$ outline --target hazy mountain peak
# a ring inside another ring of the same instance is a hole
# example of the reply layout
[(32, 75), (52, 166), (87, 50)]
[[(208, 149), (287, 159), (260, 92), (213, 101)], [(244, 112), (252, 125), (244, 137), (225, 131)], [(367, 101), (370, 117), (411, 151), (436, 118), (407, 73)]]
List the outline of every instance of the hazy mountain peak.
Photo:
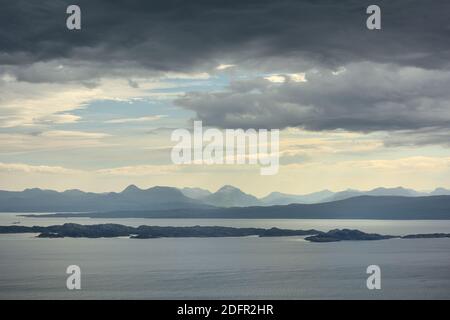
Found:
[(280, 192), (275, 191), (270, 193), (265, 197), (263, 198), (266, 198), (279, 196), (288, 195)]
[(43, 191), (42, 189), (38, 188), (27, 188), (22, 191), (24, 192), (36, 192)]
[(132, 184), (128, 186), (121, 192), (123, 193), (127, 193), (139, 191), (142, 191), (142, 189), (138, 188), (136, 185)]
[(404, 196), (414, 196), (419, 195), (419, 192), (415, 191), (416, 190), (409, 189), (399, 186), (397, 187), (389, 188), (383, 187), (379, 187), (367, 192), (364, 192), (370, 195), (385, 195)]
[(201, 199), (211, 194), (211, 193), (209, 190), (200, 188), (192, 187), (185, 187), (181, 189), (178, 189), (186, 196), (193, 199)]
[(396, 186), (398, 187), (387, 188), (389, 187), (378, 187), (371, 190), (372, 191), (405, 191), (410, 189), (407, 189), (401, 186)]
[(260, 205), (259, 200), (255, 196), (245, 193), (239, 189), (233, 186), (229, 185), (225, 185), (218, 190), (214, 193), (209, 195), (203, 199), (205, 203), (221, 207), (230, 207), (235, 206), (239, 207), (246, 206), (255, 206)]
[(23, 191), (23, 194), (37, 195), (46, 194), (56, 194), (59, 192), (57, 191), (44, 189), (36, 188), (28, 188)]
[(432, 195), (450, 195), (450, 191), (449, 189), (441, 188), (443, 187), (439, 187), (437, 188), (429, 194)]
[(167, 196), (165, 195), (171, 196), (182, 197), (188, 199), (190, 198), (185, 197), (182, 192), (178, 189), (174, 187), (164, 186), (155, 186), (142, 191), (158, 195), (162, 195)]
[(69, 189), (67, 191), (66, 189), (63, 193), (65, 194), (76, 195), (78, 195), (86, 193), (78, 189)]
[(243, 192), (240, 189), (235, 187), (231, 185), (224, 185), (224, 186), (220, 188), (220, 189), (216, 191), (216, 193), (219, 192), (236, 192), (234, 191)]
[(261, 199), (265, 205), (283, 205), (295, 203), (315, 203), (320, 202), (325, 199), (335, 194), (331, 191), (326, 189), (324, 190), (302, 195), (289, 194), (278, 192), (273, 192), (266, 196)]

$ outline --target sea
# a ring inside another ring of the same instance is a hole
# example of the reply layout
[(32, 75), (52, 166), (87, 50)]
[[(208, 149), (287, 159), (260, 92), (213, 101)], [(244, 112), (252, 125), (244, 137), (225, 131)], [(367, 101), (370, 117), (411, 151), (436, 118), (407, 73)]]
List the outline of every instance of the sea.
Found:
[[(450, 238), (436, 239), (394, 239), (374, 241), (349, 241), (326, 243), (305, 242), (304, 237), (284, 237), (262, 238), (257, 237), (207, 238), (169, 238), (147, 239), (111, 238), (88, 239), (84, 238), (43, 239), (36, 238), (36, 234), (1, 234), (0, 239), (0, 299), (450, 299)], [(418, 233), (450, 233), (450, 220), (346, 220), (304, 219), (144, 219), (132, 218), (114, 219), (21, 217), (19, 213), (0, 213), (0, 225), (45, 226), (66, 223), (92, 224), (115, 223), (132, 226), (147, 225), (170, 226), (216, 226), (300, 229), (317, 229), (323, 231), (338, 228), (347, 228), (384, 234), (399, 235)], [(66, 271), (69, 265), (78, 265), (81, 271), (81, 290), (67, 290), (66, 282), (69, 275)], [(380, 289), (369, 289), (367, 267), (376, 264), (380, 269)]]

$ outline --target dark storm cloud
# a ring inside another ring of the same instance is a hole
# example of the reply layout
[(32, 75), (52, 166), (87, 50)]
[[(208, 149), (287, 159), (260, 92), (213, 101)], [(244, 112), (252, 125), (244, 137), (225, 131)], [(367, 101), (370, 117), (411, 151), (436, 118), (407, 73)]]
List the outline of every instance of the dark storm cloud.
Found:
[[(172, 1), (168, 0), (148, 1), (75, 1), (82, 9), (82, 31), (68, 31), (65, 25), (66, 7), (74, 1), (52, 0), (36, 1), (16, 0), (2, 2), (0, 13), (0, 65), (21, 65), (28, 63), (65, 59), (85, 61), (98, 64), (99, 72), (107, 72), (124, 64), (136, 68), (144, 67), (150, 70), (163, 71), (186, 71), (211, 67), (223, 59), (244, 66), (261, 69), (285, 69), (289, 67), (314, 64), (337, 66), (356, 61), (371, 61), (420, 66), (427, 68), (449, 67), (450, 37), (450, 2), (446, 0), (425, 1), (421, 0), (375, 1), (382, 9), (382, 31), (368, 31), (365, 26), (366, 14), (364, 9), (374, 1), (358, 0), (343, 0), (339, 1), (323, 0), (314, 1), (284, 0), (230, 0), (224, 1), (206, 0)], [(24, 81), (34, 81), (32, 77), (24, 77)]]
[[(221, 63), (237, 65), (236, 69), (243, 74), (306, 72), (308, 81), (301, 83), (289, 80), (279, 85), (260, 78), (232, 82), (228, 88), (220, 92), (188, 93), (175, 103), (192, 111), (208, 126), (254, 128), (302, 127), (311, 130), (326, 130), (341, 129), (366, 132), (384, 130), (393, 132), (432, 128), (433, 132), (448, 132), (450, 124), (450, 0), (425, 1), (421, 0), (339, 0), (222, 0), (94, 1), (76, 0), (82, 11), (82, 31), (69, 31), (66, 27), (66, 7), (74, 2), (67, 0), (45, 0), (41, 1), (15, 0), (1, 3), (0, 12), (0, 74), (7, 73), (24, 82), (78, 82), (88, 87), (95, 87), (102, 76), (116, 76), (128, 79), (131, 87), (136, 86), (132, 79), (149, 73), (173, 72), (210, 71)], [(366, 28), (366, 7), (374, 2), (382, 9), (382, 30), (371, 31)], [(404, 137), (397, 135), (390, 143), (407, 144)], [(447, 135), (427, 133), (439, 140), (445, 139)], [(337, 75), (330, 72), (345, 66), (346, 71)], [(429, 141), (422, 135), (425, 144)]]
[(233, 82), (228, 89), (220, 92), (192, 92), (177, 100), (178, 105), (196, 112), (198, 118), (204, 121), (206, 125), (227, 128), (273, 128), (300, 127), (310, 130), (328, 130), (341, 129), (364, 132), (386, 130), (390, 131), (419, 129), (425, 127), (450, 128), (450, 72), (365, 62), (346, 65), (345, 71), (335, 74), (328, 69), (314, 70), (306, 73), (307, 82), (296, 82), (288, 79), (285, 83), (274, 83), (264, 79), (247, 80)]

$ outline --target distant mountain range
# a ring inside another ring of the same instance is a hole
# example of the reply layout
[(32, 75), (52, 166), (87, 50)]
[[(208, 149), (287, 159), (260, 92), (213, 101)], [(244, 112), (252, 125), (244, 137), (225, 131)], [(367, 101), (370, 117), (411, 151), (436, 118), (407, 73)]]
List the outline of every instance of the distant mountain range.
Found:
[(360, 196), (343, 200), (314, 204), (296, 204), (272, 206), (233, 207), (227, 208), (189, 209), (125, 211), (104, 212), (80, 214), (63, 213), (46, 215), (40, 215), (36, 217), (75, 217), (108, 218), (208, 218), (283, 219), (374, 219), (397, 220), (420, 219), (450, 219), (450, 196), (444, 195), (442, 196), (410, 197), (398, 196)]
[(92, 212), (123, 211), (190, 210), (195, 209), (200, 210), (216, 208), (284, 206), (292, 204), (321, 204), (365, 196), (378, 197), (387, 201), (391, 197), (402, 197), (424, 199), (428, 197), (450, 195), (450, 190), (438, 188), (429, 193), (421, 192), (400, 187), (396, 188), (377, 188), (369, 191), (349, 190), (334, 192), (328, 190), (302, 195), (297, 195), (274, 192), (260, 199), (252, 195), (246, 193), (235, 187), (227, 185), (213, 193), (205, 189), (195, 188), (154, 187), (147, 189), (141, 189), (131, 184), (121, 192), (95, 193), (76, 190), (69, 190), (62, 192), (34, 188), (21, 191), (0, 191), (0, 212)]
[(0, 191), (0, 211), (5, 212), (83, 212), (102, 211), (125, 210), (158, 210), (162, 209), (166, 210), (184, 208), (182, 209), (206, 208), (211, 207), (198, 200), (187, 197), (178, 189), (169, 187), (155, 187), (144, 190), (140, 189), (134, 185), (130, 185), (121, 192), (97, 193), (85, 192), (78, 190), (68, 190), (63, 192), (59, 192), (50, 190), (32, 189), (27, 189), (21, 192), (4, 191)]
[(364, 195), (375, 196), (394, 196), (417, 197), (441, 195), (450, 195), (450, 190), (442, 188), (438, 188), (431, 192), (421, 192), (401, 187), (391, 188), (377, 188), (367, 191), (363, 191), (348, 189), (344, 191), (334, 192), (327, 190), (301, 195), (289, 194), (277, 192), (273, 192), (266, 196), (259, 199), (252, 195), (243, 192), (239, 189), (235, 187), (227, 185), (212, 194), (209, 190), (197, 188), (185, 188), (181, 190), (185, 196), (202, 201), (207, 204), (219, 207), (237, 207), (285, 205), (298, 203), (299, 204), (310, 204), (337, 201)]

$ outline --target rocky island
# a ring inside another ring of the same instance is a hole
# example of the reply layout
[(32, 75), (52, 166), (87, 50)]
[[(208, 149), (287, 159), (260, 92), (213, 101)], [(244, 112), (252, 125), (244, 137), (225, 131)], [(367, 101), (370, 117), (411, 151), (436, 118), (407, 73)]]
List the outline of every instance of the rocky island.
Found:
[(325, 232), (313, 229), (305, 230), (296, 230), (273, 228), (268, 229), (260, 228), (240, 228), (217, 226), (197, 226), (181, 227), (159, 226), (150, 226), (142, 225), (138, 227), (134, 227), (117, 224), (107, 224), (83, 225), (72, 223), (61, 224), (63, 225), (41, 226), (0, 226), (0, 234), (27, 233), (38, 233), (37, 237), (42, 238), (62, 238), (66, 237), (77, 238), (98, 238), (129, 237), (135, 239), (170, 238), (193, 237), (243, 237), (248, 236), (271, 237), (298, 236), (308, 236), (304, 239), (311, 242), (327, 242), (348, 241), (379, 240), (395, 238), (411, 239), (424, 238), (450, 238), (450, 234), (443, 233), (425, 234), (418, 234), (402, 236), (388, 235), (382, 235), (374, 233), (366, 233), (358, 230), (342, 229), (336, 229)]
[(374, 233), (366, 233), (358, 230), (342, 229), (336, 229), (326, 232), (322, 232), (318, 234), (304, 238), (307, 240), (313, 242), (332, 242), (350, 240), (357, 241), (364, 240), (380, 240), (394, 238), (398, 238), (399, 236), (386, 235), (382, 235)]

